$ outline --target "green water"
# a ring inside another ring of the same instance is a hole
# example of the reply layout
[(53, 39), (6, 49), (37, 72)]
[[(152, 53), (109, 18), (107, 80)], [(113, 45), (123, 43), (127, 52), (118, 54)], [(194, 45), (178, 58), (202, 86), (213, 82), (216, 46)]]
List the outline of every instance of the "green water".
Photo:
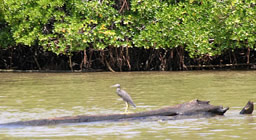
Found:
[(0, 127), (0, 139), (58, 139), (62, 140), (85, 139), (186, 139), (214, 139), (254, 139), (256, 130), (256, 116), (254, 112), (252, 115), (239, 115), (239, 111), (246, 104), (248, 100), (256, 101), (256, 71), (239, 71), (215, 72), (211, 71), (205, 72), (143, 72), (121, 73), (20, 73), (0, 73), (0, 123), (4, 123), (16, 121), (78, 115), (93, 114), (122, 113), (125, 108), (125, 103), (115, 94), (115, 88), (110, 88), (111, 85), (118, 83), (131, 95), (137, 108), (130, 108), (130, 112), (137, 112), (155, 109), (166, 106), (170, 106), (189, 101), (193, 99), (210, 100), (211, 104), (218, 105), (229, 106), (230, 110), (223, 116), (219, 116), (211, 118), (199, 118), (179, 120), (160, 121), (143, 121), (101, 122), (73, 124), (64, 124), (53, 126), (27, 127)]

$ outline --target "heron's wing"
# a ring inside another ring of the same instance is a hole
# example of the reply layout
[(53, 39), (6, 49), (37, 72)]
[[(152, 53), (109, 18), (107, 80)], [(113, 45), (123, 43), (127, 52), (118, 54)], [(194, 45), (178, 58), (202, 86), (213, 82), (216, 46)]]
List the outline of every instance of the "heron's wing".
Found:
[(126, 91), (122, 90), (119, 91), (121, 92), (117, 94), (122, 98), (122, 99), (130, 104), (135, 107), (136, 107), (136, 106), (133, 101), (131, 97)]

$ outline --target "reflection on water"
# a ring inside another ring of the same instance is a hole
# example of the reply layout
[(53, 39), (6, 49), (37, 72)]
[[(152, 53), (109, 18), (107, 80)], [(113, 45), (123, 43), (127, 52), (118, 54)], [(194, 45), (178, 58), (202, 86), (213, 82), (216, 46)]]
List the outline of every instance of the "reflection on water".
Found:
[(123, 112), (125, 105), (123, 101), (116, 95), (115, 89), (109, 86), (118, 83), (131, 95), (137, 107), (136, 109), (130, 107), (130, 111), (135, 112), (156, 109), (165, 106), (173, 105), (189, 101), (196, 98), (203, 100), (210, 100), (212, 104), (217, 105), (229, 106), (230, 110), (223, 116), (219, 116), (211, 118), (198, 118), (179, 120), (157, 120), (155, 121), (143, 120), (112, 122), (101, 122), (74, 124), (65, 124), (53, 126), (27, 127), (0, 127), (0, 138), (39, 139), (139, 139), (146, 139), (150, 138), (159, 139), (223, 139), (223, 137), (230, 139), (253, 139), (256, 127), (255, 115), (238, 115), (241, 108), (250, 100), (255, 101), (256, 97), (255, 91), (256, 79), (256, 72), (238, 72), (144, 72), (122, 73), (16, 73), (0, 73), (0, 123), (4, 123), (8, 122), (66, 116), (90, 114), (97, 114), (118, 113)]

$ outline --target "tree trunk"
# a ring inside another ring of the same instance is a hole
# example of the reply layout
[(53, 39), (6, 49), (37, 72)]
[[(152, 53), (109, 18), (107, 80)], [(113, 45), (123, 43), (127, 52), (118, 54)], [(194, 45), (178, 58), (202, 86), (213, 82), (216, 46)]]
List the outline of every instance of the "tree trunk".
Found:
[(174, 106), (166, 107), (163, 108), (150, 111), (146, 111), (142, 112), (125, 114), (116, 114), (94, 115), (86, 115), (72, 116), (60, 117), (45, 119), (26, 121), (21, 121), (3, 124), (0, 125), (19, 125), (34, 126), (49, 125), (53, 125), (67, 123), (75, 123), (88, 122), (103, 121), (110, 120), (114, 121), (128, 119), (138, 119), (150, 117), (155, 116), (157, 117), (162, 116), (175, 116), (173, 117), (181, 116), (185, 116), (198, 115), (209, 116), (222, 115), (230, 108), (224, 108), (220, 106), (214, 106), (209, 104), (209, 101), (192, 100), (192, 101)]
[(73, 56), (69, 55), (69, 66), (72, 73), (73, 71), (72, 58), (72, 57)]
[(247, 49), (246, 57), (247, 59), (246, 64), (249, 64), (250, 62), (250, 48)]
[(240, 114), (252, 114), (254, 109), (254, 103), (250, 101), (248, 101), (248, 102), (245, 106), (241, 111)]

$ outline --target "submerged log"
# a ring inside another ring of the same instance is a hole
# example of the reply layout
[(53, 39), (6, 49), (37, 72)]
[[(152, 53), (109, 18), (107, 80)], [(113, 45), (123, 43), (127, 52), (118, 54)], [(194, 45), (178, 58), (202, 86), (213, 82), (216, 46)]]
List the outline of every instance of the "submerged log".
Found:
[(248, 102), (245, 106), (240, 112), (240, 114), (252, 114), (254, 109), (254, 103), (252, 101), (248, 101)]
[(150, 111), (141, 112), (135, 113), (121, 114), (117, 114), (95, 115), (86, 115), (72, 116), (60, 117), (45, 119), (34, 120), (28, 121), (21, 121), (2, 124), (0, 125), (21, 125), (32, 126), (53, 125), (67, 123), (75, 123), (88, 122), (103, 121), (110, 120), (114, 121), (128, 119), (138, 119), (155, 116), (186, 116), (197, 115), (199, 114), (207, 116), (223, 115), (229, 108), (224, 108), (221, 106), (214, 106), (209, 104), (209, 101), (192, 100), (192, 101), (174, 106), (166, 107), (163, 108)]

